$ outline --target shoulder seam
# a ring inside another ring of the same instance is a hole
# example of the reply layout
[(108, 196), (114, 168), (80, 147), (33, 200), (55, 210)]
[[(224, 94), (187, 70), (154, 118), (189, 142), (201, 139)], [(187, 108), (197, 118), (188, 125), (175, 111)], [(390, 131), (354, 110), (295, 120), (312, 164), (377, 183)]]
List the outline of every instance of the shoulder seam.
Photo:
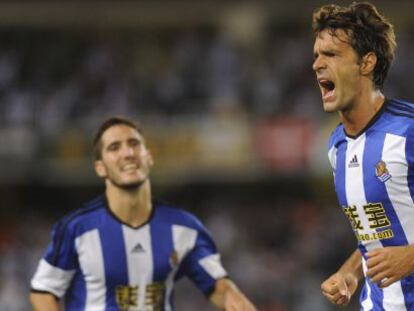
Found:
[(414, 106), (401, 102), (393, 101), (386, 107), (388, 108), (410, 112), (414, 114)]
[(66, 227), (75, 219), (84, 214), (86, 214), (104, 207), (101, 206), (96, 203), (91, 206), (88, 206), (84, 208), (81, 208), (73, 212), (72, 214), (68, 215), (66, 219), (63, 219), (62, 224), (59, 225), (58, 232), (56, 232), (57, 238), (56, 236), (57, 244), (54, 253), (52, 257), (51, 262), (52, 264), (56, 264), (57, 257), (59, 253), (62, 243)]
[(406, 117), (413, 119), (414, 119), (414, 111), (413, 109), (412, 113), (411, 115), (408, 111), (408, 113), (406, 113), (403, 111), (396, 111), (392, 109), (391, 110), (389, 106), (388, 108), (387, 106), (386, 111), (394, 115)]

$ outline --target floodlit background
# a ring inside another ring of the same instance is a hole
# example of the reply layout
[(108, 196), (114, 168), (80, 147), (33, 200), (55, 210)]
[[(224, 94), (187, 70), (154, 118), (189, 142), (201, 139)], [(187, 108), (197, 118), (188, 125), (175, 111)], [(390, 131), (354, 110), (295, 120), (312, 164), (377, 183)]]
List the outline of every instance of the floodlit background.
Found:
[[(321, 98), (311, 67), (312, 61), (313, 36), (310, 28), (312, 11), (324, 1), (109, 1), (33, 1), (0, 1), (0, 311), (28, 310), (29, 281), (48, 240), (52, 224), (60, 217), (103, 191), (103, 185), (92, 170), (91, 139), (98, 124), (108, 115), (123, 114), (140, 121), (156, 162), (152, 177), (154, 195), (196, 213), (212, 232), (231, 276), (262, 311), (334, 310), (322, 297), (319, 291), (321, 281), (336, 269), (356, 246), (351, 230), (337, 205), (326, 153), (327, 138), (338, 121), (337, 116), (322, 113)], [(396, 25), (399, 46), (397, 59), (390, 73), (385, 94), (414, 101), (411, 75), (414, 71), (413, 4), (407, 1), (374, 1)], [(176, 304), (179, 311), (214, 310), (187, 280), (178, 286)], [(358, 310), (356, 298), (348, 310)]]

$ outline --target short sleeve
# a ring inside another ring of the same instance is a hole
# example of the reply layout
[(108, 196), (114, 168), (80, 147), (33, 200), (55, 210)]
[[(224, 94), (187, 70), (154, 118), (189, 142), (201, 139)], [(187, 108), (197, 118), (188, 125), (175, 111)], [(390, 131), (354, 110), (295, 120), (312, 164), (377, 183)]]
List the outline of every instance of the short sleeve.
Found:
[(74, 243), (73, 234), (65, 222), (59, 222), (54, 227), (52, 231), (52, 239), (43, 257), (39, 263), (36, 271), (31, 281), (31, 285), (32, 291), (44, 292), (48, 292), (60, 298), (64, 295), (71, 282), (77, 266), (77, 257)]
[(195, 284), (205, 295), (209, 295), (214, 289), (216, 280), (228, 276), (221, 262), (220, 255), (217, 251), (214, 241), (208, 232), (200, 222), (198, 222), (196, 230), (194, 232), (194, 246), (184, 258), (179, 272), (190, 278)]

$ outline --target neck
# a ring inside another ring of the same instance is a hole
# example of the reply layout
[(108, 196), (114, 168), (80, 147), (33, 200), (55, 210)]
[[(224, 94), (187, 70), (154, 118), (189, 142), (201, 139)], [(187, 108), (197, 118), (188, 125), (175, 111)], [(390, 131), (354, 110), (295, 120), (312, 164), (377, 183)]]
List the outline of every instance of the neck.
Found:
[(348, 109), (340, 111), (339, 113), (342, 124), (343, 123), (345, 130), (348, 135), (354, 136), (360, 133), (367, 125), (370, 121), (381, 108), (385, 102), (385, 98), (381, 91), (377, 90), (373, 90), (365, 93), (365, 96), (360, 96), (356, 102)]
[(114, 185), (110, 181), (106, 180), (106, 195), (110, 210), (123, 222), (133, 227), (137, 227), (146, 222), (149, 218), (152, 210), (151, 189), (149, 179), (147, 179), (141, 186), (135, 189), (124, 189)]

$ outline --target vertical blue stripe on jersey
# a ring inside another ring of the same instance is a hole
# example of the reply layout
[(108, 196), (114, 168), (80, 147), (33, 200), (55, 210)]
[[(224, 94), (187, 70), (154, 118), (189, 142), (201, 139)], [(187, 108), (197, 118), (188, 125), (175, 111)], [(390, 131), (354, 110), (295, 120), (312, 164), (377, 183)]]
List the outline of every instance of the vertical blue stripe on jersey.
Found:
[(70, 287), (65, 295), (65, 310), (84, 310), (86, 301), (86, 287), (85, 278), (81, 270), (74, 276)]
[(336, 157), (335, 183), (335, 186), (338, 198), (339, 203), (341, 207), (346, 207), (348, 204), (346, 196), (346, 172), (345, 174), (346, 168), (346, 156), (347, 144), (345, 139), (344, 142), (337, 146)]
[[(384, 144), (385, 133), (376, 134), (375, 136), (370, 135), (367, 131), (362, 164), (363, 162), (363, 182), (366, 201), (370, 203), (378, 203), (372, 199), (374, 198), (378, 198), (378, 192), (380, 188), (382, 193), (384, 193), (383, 204), (385, 201), (389, 202), (388, 195), (385, 199), (386, 193), (385, 185), (376, 177), (376, 165), (382, 158), (382, 152)], [(382, 310), (383, 292), (379, 287), (374, 284), (368, 279), (367, 281), (369, 284), (371, 291), (370, 295), (376, 309)]]
[[(172, 228), (170, 224), (164, 223), (165, 219), (161, 219), (161, 222), (157, 221), (152, 221), (150, 229), (151, 231), (151, 239), (153, 254), (153, 282), (163, 281), (167, 278), (169, 271), (170, 273), (171, 267), (169, 261), (173, 253)], [(155, 214), (154, 217), (158, 217)], [(161, 240), (164, 243), (160, 243)]]
[(128, 267), (127, 263), (125, 246), (123, 233), (122, 230), (122, 225), (116, 221), (107, 213), (105, 221), (105, 228), (100, 230), (100, 235), (102, 246), (105, 273), (106, 285), (106, 310), (113, 310), (117, 305), (115, 298), (115, 287), (119, 285), (126, 285), (129, 283), (127, 267)]
[[(154, 218), (151, 224), (150, 231), (151, 229), (151, 239), (153, 254), (153, 282), (164, 282), (168, 275), (171, 270), (170, 259), (173, 253), (174, 248), (173, 243), (172, 231), (172, 227), (170, 223), (165, 223), (166, 219), (162, 219), (157, 214), (157, 210), (154, 211)], [(173, 292), (170, 297), (169, 303), (174, 311), (173, 298)], [(164, 299), (167, 298), (164, 292)], [(163, 241), (163, 243), (159, 243), (159, 241)], [(160, 218), (157, 222), (157, 218)]]

